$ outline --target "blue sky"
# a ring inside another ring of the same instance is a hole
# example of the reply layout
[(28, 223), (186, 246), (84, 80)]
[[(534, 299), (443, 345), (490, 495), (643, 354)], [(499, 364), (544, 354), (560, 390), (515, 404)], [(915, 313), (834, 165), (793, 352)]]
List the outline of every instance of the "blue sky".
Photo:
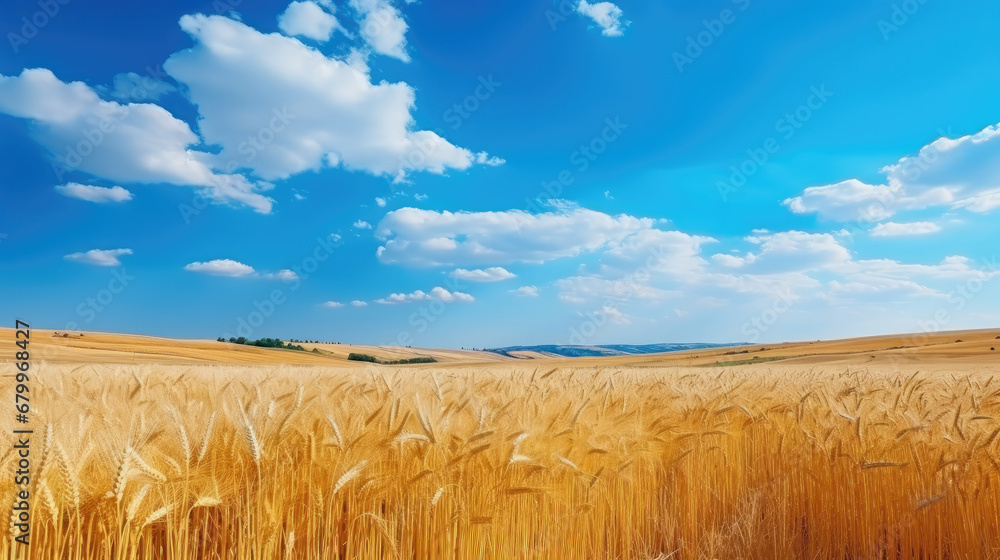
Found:
[(129, 7), (50, 1), (5, 2), (0, 8), (0, 167), (4, 197), (0, 241), (0, 313), (49, 328), (122, 331), (185, 337), (263, 336), (365, 343), (481, 347), (527, 344), (773, 341), (997, 326), (1000, 318), (997, 208), (1000, 204), (1000, 55), (996, 3), (924, 1), (767, 4), (753, 0), (702, 2), (510, 2), (489, 4), (374, 0), (311, 2), (172, 2)]

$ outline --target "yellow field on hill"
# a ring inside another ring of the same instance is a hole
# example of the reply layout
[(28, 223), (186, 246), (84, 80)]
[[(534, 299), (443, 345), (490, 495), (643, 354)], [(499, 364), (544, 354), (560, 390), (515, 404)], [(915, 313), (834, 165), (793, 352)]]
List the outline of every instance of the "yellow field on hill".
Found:
[[(355, 364), (347, 360), (349, 353), (364, 353), (386, 361), (430, 356), (445, 366), (456, 367), (502, 363), (532, 362), (540, 367), (582, 365), (591, 367), (608, 366), (700, 366), (737, 365), (754, 360), (775, 364), (818, 365), (875, 365), (897, 367), (919, 367), (924, 364), (973, 366), (980, 365), (1000, 365), (1000, 329), (895, 335), (838, 340), (772, 343), (643, 355), (585, 358), (565, 358), (549, 356), (535, 352), (513, 352), (513, 358), (482, 351), (371, 345), (301, 343), (309, 352), (263, 348), (204, 340), (185, 340), (102, 332), (64, 333), (35, 329), (32, 342), (37, 360), (53, 363), (135, 364), (236, 364), (255, 365), (268, 364), (341, 366)], [(0, 327), (0, 361), (14, 359), (13, 330)]]

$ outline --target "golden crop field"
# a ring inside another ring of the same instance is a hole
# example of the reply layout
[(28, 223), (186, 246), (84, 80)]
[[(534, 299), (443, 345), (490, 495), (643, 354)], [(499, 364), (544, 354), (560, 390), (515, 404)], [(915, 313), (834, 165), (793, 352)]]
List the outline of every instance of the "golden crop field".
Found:
[[(1000, 558), (1000, 382), (988, 370), (918, 372), (845, 366), (692, 368), (593, 367), (537, 368), (528, 363), (463, 367), (362, 368), (44, 364), (35, 375), (34, 503), (30, 557), (40, 559), (390, 559), (612, 558), (616, 559), (777, 558)], [(13, 501), (13, 477), (1, 478), (0, 493)], [(2, 458), (4, 471), (11, 472), (15, 456), (8, 450)], [(9, 537), (2, 557), (12, 557)]]

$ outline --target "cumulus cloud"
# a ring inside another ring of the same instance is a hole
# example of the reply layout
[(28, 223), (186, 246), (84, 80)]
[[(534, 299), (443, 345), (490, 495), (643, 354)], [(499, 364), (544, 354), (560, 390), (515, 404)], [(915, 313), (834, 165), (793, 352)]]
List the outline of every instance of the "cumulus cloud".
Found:
[(323, 307), (330, 309), (334, 309), (343, 307), (343, 304), (339, 302), (335, 301), (327, 301), (322, 304)]
[(405, 35), (408, 27), (401, 14), (388, 0), (350, 0), (350, 5), (357, 13), (361, 36), (372, 49), (376, 53), (396, 58), (404, 62), (409, 62), (410, 58), (406, 50), (407, 43)]
[(624, 29), (631, 23), (627, 21), (622, 21), (623, 13), (621, 9), (613, 3), (609, 2), (599, 2), (591, 4), (585, 0), (581, 0), (576, 9), (578, 13), (587, 17), (594, 21), (602, 30), (602, 35), (610, 37), (618, 37), (623, 35)]
[[(327, 42), (335, 30), (343, 30), (336, 18), (333, 14), (326, 11), (316, 3), (312, 1), (296, 1), (289, 4), (285, 11), (278, 17), (278, 27), (285, 34), (291, 36), (302, 36), (320, 42)], [(335, 6), (331, 3), (327, 5), (331, 11), (335, 11)]]
[(255, 270), (251, 266), (229, 259), (216, 259), (205, 262), (194, 262), (185, 266), (184, 270), (192, 272), (201, 273), (218, 276), (233, 277), (245, 277), (255, 275)]
[(353, 228), (358, 229), (372, 229), (372, 225), (366, 221), (358, 219), (355, 223), (351, 224)]
[(833, 267), (848, 262), (851, 258), (850, 251), (842, 245), (833, 235), (825, 233), (820, 234), (797, 231), (788, 231), (749, 236), (746, 240), (761, 247), (756, 253), (749, 253), (743, 257), (746, 271), (759, 273), (804, 272)]
[(387, 204), (387, 200), (384, 198), (380, 197), (376, 197), (375, 200), (376, 205), (381, 208), (381, 207), (385, 207)]
[(849, 179), (835, 184), (807, 188), (798, 196), (787, 199), (783, 202), (791, 211), (801, 214), (813, 213), (830, 220), (841, 221), (877, 222), (889, 218), (902, 211), (938, 207), (964, 208), (972, 212), (983, 213), (1000, 206), (1000, 126), (988, 126), (980, 132), (955, 139), (942, 137), (923, 147), (917, 154), (904, 157), (897, 162), (879, 170), (887, 177), (883, 184), (868, 184), (856, 179)]
[(716, 243), (715, 238), (688, 234), (683, 232), (644, 228), (624, 238), (621, 242), (604, 253), (604, 262), (607, 267), (623, 270), (634, 270), (640, 267), (674, 276), (689, 276), (702, 270), (706, 262), (701, 254), (703, 245)]
[(131, 192), (119, 186), (110, 187), (110, 188), (88, 185), (70, 182), (62, 185), (59, 185), (54, 188), (56, 192), (64, 196), (97, 203), (118, 202), (124, 202), (132, 200), (133, 196)]
[[(197, 188), (212, 202), (245, 205), (261, 213), (270, 213), (274, 201), (267, 194), (274, 182), (300, 173), (336, 167), (387, 177), (402, 183), (414, 172), (441, 173), (503, 163), (501, 158), (455, 146), (435, 132), (414, 127), (415, 92), (407, 83), (373, 82), (359, 52), (329, 57), (295, 38), (275, 33), (263, 33), (229, 17), (198, 15), (181, 16), (179, 27), (193, 39), (193, 45), (170, 56), (163, 66), (163, 77), (180, 83), (197, 110), (197, 131), (153, 101), (178, 88), (157, 77), (127, 73), (116, 76), (112, 87), (95, 89), (81, 82), (62, 82), (48, 69), (26, 69), (18, 76), (0, 76), (0, 112), (30, 121), (29, 134), (51, 155), (57, 175), (77, 172), (122, 184), (167, 184)], [(355, 9), (368, 24), (361, 27), (377, 50), (405, 57), (405, 25), (398, 11), (384, 0), (354, 0)], [(333, 3), (294, 2), (279, 19), (286, 32), (321, 38), (332, 24)], [(388, 41), (395, 30), (400, 32), (398, 40)], [(103, 100), (97, 91), (114, 100)]]
[(375, 300), (377, 304), (390, 305), (412, 302), (429, 301), (438, 301), (446, 303), (459, 302), (474, 302), (475, 298), (469, 294), (455, 291), (453, 292), (441, 287), (435, 287), (429, 292), (424, 292), (419, 290), (409, 293), (393, 293), (386, 297)]
[(870, 230), (872, 237), (888, 237), (909, 236), (924, 235), (938, 232), (942, 230), (941, 226), (932, 222), (914, 222), (906, 223), (886, 222), (888, 223), (879, 224)]
[(515, 294), (520, 297), (539, 297), (539, 289), (537, 286), (529, 285), (527, 286), (522, 286), (514, 290), (510, 290), (510, 292)]
[(338, 166), (404, 181), (409, 172), (420, 171), (442, 174), (449, 169), (464, 170), (477, 163), (478, 154), (453, 145), (433, 131), (411, 130), (415, 93), (407, 83), (373, 82), (364, 70), (338, 59), (329, 57), (297, 40), (277, 34), (264, 34), (239, 22), (221, 16), (187, 15), (180, 19), (181, 28), (196, 41), (193, 47), (173, 54), (163, 66), (170, 75), (187, 86), (201, 116), (199, 127), (206, 143), (221, 146), (221, 152), (213, 158), (215, 164), (247, 168), (266, 181), (278, 180), (306, 171)]
[(511, 279), (517, 276), (501, 267), (489, 267), (491, 268), (470, 270), (458, 268), (452, 271), (449, 275), (450, 277), (471, 282), (496, 282)]
[(164, 183), (202, 188), (208, 198), (216, 201), (242, 203), (262, 213), (270, 212), (272, 200), (258, 193), (265, 189), (242, 176), (216, 173), (205, 161), (210, 154), (191, 148), (203, 142), (188, 126), (157, 105), (138, 103), (124, 104), (102, 100), (93, 89), (81, 82), (64, 83), (47, 69), (26, 69), (18, 77), (0, 76), (0, 112), (31, 121), (30, 132), (36, 141), (54, 155), (58, 175), (75, 170), (120, 183)]
[(630, 234), (653, 226), (654, 221), (625, 215), (614, 216), (581, 208), (566, 208), (556, 212), (537, 214), (516, 210), (493, 212), (439, 212), (408, 207), (389, 212), (376, 228), (376, 236), (385, 241), (378, 251), (378, 257), (382, 263), (418, 266), (449, 266), (479, 264), (506, 264), (516, 262), (540, 263), (591, 252), (617, 244)]
[(187, 271), (225, 277), (243, 277), (284, 282), (295, 282), (300, 279), (295, 271), (288, 269), (282, 269), (275, 272), (258, 272), (252, 266), (230, 259), (217, 259), (205, 262), (193, 262), (183, 268)]
[(354, 300), (350, 302), (352, 306), (358, 308), (366, 307), (368, 305), (367, 302), (358, 300)]
[(122, 249), (104, 250), (95, 249), (84, 252), (79, 252), (70, 254), (63, 257), (67, 260), (83, 264), (106, 267), (113, 267), (121, 265), (120, 257), (133, 254), (132, 249)]
[[(702, 254), (705, 245), (715, 240), (678, 232), (644, 229), (603, 250), (598, 265), (580, 266), (575, 274), (555, 281), (559, 300), (603, 317), (611, 324), (623, 324), (638, 316), (649, 318), (650, 311), (683, 300), (686, 313), (703, 311), (712, 314), (721, 305), (749, 318), (772, 306), (778, 297), (784, 305), (807, 311), (842, 309), (852, 313), (897, 302), (912, 306), (917, 299), (926, 300), (928, 305), (954, 291), (956, 285), (1000, 276), (1000, 265), (989, 263), (980, 268), (966, 257), (950, 256), (937, 263), (909, 263), (886, 259), (860, 259), (842, 244), (843, 238), (827, 233), (758, 230), (743, 240), (751, 245), (751, 250), (716, 254), (706, 259)], [(616, 318), (602, 310), (608, 306), (628, 315)]]

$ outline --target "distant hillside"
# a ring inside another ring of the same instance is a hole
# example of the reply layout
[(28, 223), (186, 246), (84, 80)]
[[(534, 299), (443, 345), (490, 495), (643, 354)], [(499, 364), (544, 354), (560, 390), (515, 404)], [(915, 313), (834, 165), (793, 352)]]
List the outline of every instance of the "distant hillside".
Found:
[(565, 357), (580, 357), (621, 356), (670, 352), (708, 348), (714, 348), (738, 345), (742, 343), (724, 344), (702, 343), (659, 343), (657, 344), (633, 345), (594, 345), (590, 346), (560, 345), (513, 346), (486, 350), (508, 357), (514, 357), (511, 352), (534, 352)]

